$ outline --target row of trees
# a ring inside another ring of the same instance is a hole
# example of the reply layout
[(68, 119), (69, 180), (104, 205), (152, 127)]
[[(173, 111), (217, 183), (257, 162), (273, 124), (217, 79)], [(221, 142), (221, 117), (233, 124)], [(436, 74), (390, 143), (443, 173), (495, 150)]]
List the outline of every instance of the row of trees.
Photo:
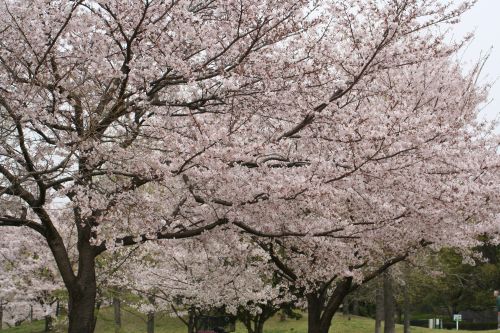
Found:
[[(205, 234), (191, 240), (182, 240), (136, 247), (128, 249), (120, 248), (100, 258), (98, 262), (98, 292), (96, 312), (103, 306), (114, 307), (116, 326), (120, 326), (121, 305), (131, 306), (146, 314), (148, 319), (148, 332), (153, 332), (155, 313), (165, 313), (178, 316), (186, 325), (189, 333), (197, 331), (200, 316), (208, 314), (229, 314), (235, 316), (244, 323), (250, 333), (262, 333), (266, 321), (278, 312), (293, 317), (296, 310), (307, 309), (310, 305), (306, 289), (284, 278), (279, 269), (274, 266), (269, 254), (242, 233), (227, 229), (217, 235), (226, 242), (215, 241), (211, 235)], [(449, 249), (442, 250), (438, 256), (420, 253), (401, 265), (395, 265), (359, 289), (350, 290), (351, 295), (343, 300), (343, 314), (367, 315), (375, 318), (375, 332), (394, 333), (395, 316), (405, 324), (405, 332), (409, 332), (409, 322), (411, 315), (416, 313), (451, 318), (453, 314), (466, 309), (482, 310), (491, 309), (494, 302), (491, 291), (498, 287), (498, 247), (485, 246), (478, 249), (475, 259), (468, 259)], [(23, 242), (2, 247), (0, 264), (6, 284), (0, 293), (4, 307), (4, 319), (12, 325), (29, 320), (45, 318), (47, 331), (51, 327), (52, 319), (67, 308), (67, 294), (61, 291), (64, 287), (53, 261), (38, 257), (37, 253), (42, 253), (45, 246), (41, 241), (26, 248)], [(21, 275), (15, 266), (28, 261), (30, 270)], [(17, 257), (24, 256), (24, 261), (15, 261), (7, 257), (17, 251)]]
[[(58, 276), (68, 293), (70, 332), (93, 332), (101, 269), (104, 282), (116, 275), (126, 284), (175, 295), (176, 286), (166, 278), (177, 264), (178, 283), (190, 285), (191, 300), (232, 306), (232, 295), (218, 290), (204, 296), (199, 284), (252, 286), (246, 305), (261, 302), (258, 290), (278, 297), (284, 288), (288, 295), (301, 294), (307, 304), (310, 333), (325, 333), (345, 296), (384, 272), (389, 267), (427, 247), (435, 251), (444, 246), (470, 247), (479, 243), (477, 235), (498, 233), (499, 196), (498, 143), (489, 126), (476, 122), (478, 107), (486, 99), (486, 88), (477, 85), (481, 62), (467, 74), (453, 59), (462, 44), (446, 44), (443, 26), (454, 23), (470, 5), (467, 1), (444, 4), (437, 0), (283, 1), (144, 0), (103, 2), (88, 0), (28, 1), (6, 0), (0, 8), (0, 74), (0, 239), (7, 257), (14, 263), (1, 270), (2, 279), (12, 280), (12, 276), (30, 276), (21, 261), (35, 257), (44, 260), (42, 267), (57, 267)], [(106, 263), (117, 253), (138, 247), (140, 261), (128, 260), (114, 268)], [(47, 245), (27, 256), (21, 245), (27, 249), (41, 240)], [(200, 275), (213, 276), (209, 282), (187, 280)], [(34, 278), (28, 288), (39, 289), (44, 281)], [(227, 260), (217, 253), (231, 253)]]

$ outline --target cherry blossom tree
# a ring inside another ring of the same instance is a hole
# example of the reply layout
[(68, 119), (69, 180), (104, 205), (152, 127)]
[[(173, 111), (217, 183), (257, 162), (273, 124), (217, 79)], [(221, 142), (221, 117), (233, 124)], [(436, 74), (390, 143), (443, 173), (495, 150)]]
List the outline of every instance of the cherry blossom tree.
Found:
[[(268, 254), (261, 248), (251, 241), (248, 236), (226, 226), (222, 226), (210, 232), (188, 240), (174, 240), (158, 243), (149, 243), (142, 246), (121, 268), (121, 274), (116, 275), (112, 281), (123, 289), (137, 294), (145, 300), (136, 306), (146, 314), (152, 310), (172, 313), (178, 316), (188, 327), (188, 332), (196, 332), (196, 317), (200, 314), (205, 314), (220, 310), (228, 314), (245, 318), (244, 323), (252, 333), (263, 333), (264, 322), (284, 306), (290, 306), (296, 299), (294, 295), (288, 292), (288, 282), (279, 278), (274, 270)], [(149, 301), (151, 297), (155, 299), (154, 308)]]
[(14, 239), (0, 238), (0, 293), (0, 297), (3, 307), (3, 320), (12, 326), (27, 320), (45, 319), (49, 326), (55, 313), (59, 292), (64, 288), (51, 254), (47, 250), (45, 239), (36, 235), (31, 235), (28, 242), (19, 231), (9, 227), (4, 231), (18, 236)]
[[(473, 233), (479, 230), (472, 221), (492, 222), (499, 193), (493, 191), (498, 164), (495, 144), (482, 136), (474, 123), (476, 107), (485, 97), (472, 78), (461, 78), (459, 66), (451, 68), (447, 61), (460, 45), (447, 45), (437, 25), (452, 23), (470, 6), (470, 2), (443, 4), (437, 0), (235, 1), (191, 0), (163, 1), (143, 0), (102, 2), (90, 0), (27, 1), (5, 0), (0, 6), (0, 124), (0, 226), (21, 228), (24, 233), (39, 233), (47, 243), (69, 295), (69, 332), (93, 332), (96, 291), (96, 258), (108, 250), (155, 240), (192, 237), (229, 223), (259, 238), (284, 238), (284, 247), (293, 239), (310, 245), (304, 256), (325, 263), (316, 246), (338, 254), (328, 272), (341, 269), (341, 276), (358, 281), (357, 266), (374, 274), (388, 264), (367, 265), (365, 255), (370, 263), (389, 257), (396, 261), (412, 247), (443, 242), (441, 235), (422, 237), (426, 230)], [(74, 230), (75, 265), (61, 230)], [(14, 237), (8, 228), (0, 236), (10, 242)], [(362, 234), (362, 245), (348, 240)], [(403, 245), (387, 241), (396, 235)], [(330, 276), (317, 266), (317, 276)], [(268, 253), (272, 244), (263, 243)]]
[[(333, 316), (346, 295), (379, 275), (391, 266), (414, 255), (424, 248), (438, 250), (443, 247), (456, 247), (464, 252), (479, 244), (480, 236), (487, 234), (498, 235), (499, 201), (499, 173), (498, 138), (476, 121), (479, 104), (484, 96), (482, 89), (474, 87), (481, 63), (467, 75), (462, 75), (460, 66), (447, 59), (432, 59), (398, 69), (384, 69), (370, 81), (371, 96), (357, 103), (351, 119), (335, 119), (330, 126), (343, 123), (351, 134), (344, 139), (351, 144), (353, 154), (351, 170), (358, 170), (347, 178), (338, 179), (328, 195), (328, 212), (334, 214), (329, 218), (338, 220), (338, 228), (335, 234), (284, 237), (278, 238), (262, 234), (270, 240), (258, 240), (262, 248), (269, 253), (277, 268), (306, 298), (309, 316), (309, 332), (327, 333)], [(302, 207), (308, 210), (304, 217), (315, 219), (322, 213), (312, 208)], [(370, 142), (378, 142), (380, 146), (367, 151)], [(357, 154), (365, 156), (361, 163), (355, 160)]]

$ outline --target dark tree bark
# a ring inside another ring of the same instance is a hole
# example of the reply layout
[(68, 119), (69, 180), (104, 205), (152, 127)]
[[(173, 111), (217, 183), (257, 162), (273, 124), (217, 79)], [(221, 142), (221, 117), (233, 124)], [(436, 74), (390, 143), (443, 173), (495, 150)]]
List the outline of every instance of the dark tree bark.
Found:
[(53, 331), (53, 323), (52, 316), (48, 315), (49, 316), (45, 316), (45, 327), (44, 332), (49, 332)]
[(349, 292), (352, 285), (352, 278), (345, 278), (337, 283), (331, 296), (327, 296), (328, 284), (315, 293), (311, 293), (306, 296), (308, 308), (308, 333), (328, 333), (334, 315)]
[(4, 329), (3, 328), (3, 301), (4, 300), (0, 299), (0, 330)]
[(121, 327), (121, 302), (119, 298), (115, 297), (113, 297), (113, 303), (114, 315), (115, 331), (119, 331)]
[[(308, 333), (328, 333), (333, 317), (347, 295), (361, 286), (382, 274), (393, 265), (407, 258), (408, 253), (404, 253), (387, 260), (377, 268), (367, 273), (362, 281), (354, 284), (351, 277), (337, 278), (335, 277), (319, 286), (317, 290), (306, 295), (308, 311)], [(298, 277), (296, 273), (281, 259), (278, 253), (274, 250), (275, 244), (272, 242), (268, 243), (258, 243), (262, 248), (269, 253), (272, 261), (280, 272), (290, 281), (297, 281)], [(334, 291), (330, 294), (327, 292), (335, 281)]]
[(198, 313), (195, 307), (188, 308), (188, 317), (187, 319), (180, 314), (179, 313), (176, 308), (174, 304), (171, 304), (171, 307), (178, 319), (183, 322), (186, 326), (188, 330), (188, 333), (196, 333), (198, 326)]
[(324, 302), (318, 296), (314, 294), (307, 295), (308, 313), (308, 333), (322, 333), (321, 329), (321, 325), (322, 309), (323, 304), (319, 304)]
[[(92, 248), (89, 241), (93, 239), (92, 228), (99, 225), (98, 221), (105, 210), (95, 208), (90, 216), (81, 214), (78, 203), (74, 207), (71, 221), (77, 232), (77, 252), (78, 269), (74, 269), (63, 240), (46, 208), (49, 195), (53, 189), (60, 189), (70, 182), (88, 189), (96, 177), (100, 177), (105, 160), (89, 162), (88, 156), (93, 156), (93, 147), (79, 147), (67, 154), (68, 161), (77, 158), (76, 170), (72, 170), (72, 176), (67, 178), (63, 171), (68, 167), (65, 162), (54, 168), (38, 169), (29, 147), (31, 139), (27, 141), (25, 135), (29, 136), (32, 131), (29, 121), (24, 120), (13, 111), (6, 100), (0, 97), (2, 109), (9, 115), (9, 124), (15, 125), (16, 133), (12, 133), (18, 139), (16, 144), (22, 154), (14, 159), (25, 170), (9, 169), (0, 165), (0, 176), (10, 183), (5, 187), (0, 185), (1, 193), (21, 199), (25, 205), (19, 218), (5, 215), (0, 216), (0, 226), (17, 227), (28, 227), (45, 238), (56, 263), (69, 296), (68, 307), (68, 333), (93, 333), (95, 326), (95, 302), (96, 298), (95, 257), (108, 249), (106, 242)], [(87, 126), (80, 102), (75, 102), (78, 104), (73, 115), (69, 116), (72, 120), (71, 131), (84, 141), (91, 137), (98, 141), (103, 139), (104, 134), (110, 126), (131, 110), (101, 114), (104, 118), (97, 122), (98, 126)], [(192, 229), (167, 233), (161, 229), (156, 231), (156, 239), (187, 238), (197, 236), (204, 232), (228, 223), (228, 219), (219, 219), (207, 225), (195, 227)], [(138, 173), (126, 176), (132, 183), (121, 191), (133, 191), (144, 185), (157, 180), (156, 176), (147, 178)], [(124, 236), (114, 240), (113, 243), (129, 246), (146, 242), (152, 239), (148, 234)], [(18, 175), (29, 175), (32, 184), (36, 185), (36, 189), (25, 188)], [(116, 106), (123, 104), (127, 98), (123, 95), (113, 97)], [(38, 217), (36, 221), (26, 219), (27, 207)], [(61, 129), (47, 123), (47, 129), (55, 134)], [(70, 191), (64, 194), (70, 201), (74, 200), (76, 192)], [(106, 94), (101, 101), (108, 103), (111, 95)], [(55, 142), (44, 135), (42, 135), (51, 146)], [(107, 210), (117, 202), (112, 200), (108, 202)], [(62, 92), (56, 85), (48, 90)], [(79, 7), (76, 3), (71, 12)]]
[(155, 312), (152, 311), (147, 314), (147, 333), (154, 333), (154, 326), (155, 316)]
[[(78, 247), (79, 253), (78, 273), (74, 280), (68, 285), (65, 280), (69, 295), (69, 309), (68, 318), (69, 320), (68, 333), (93, 333), (95, 326), (95, 317), (94, 313), (95, 309), (97, 288), (96, 284), (95, 267), (95, 255), (94, 250), (88, 241), (89, 238), (84, 238), (79, 236)], [(85, 231), (86, 230), (79, 230), (79, 234)]]
[(395, 303), (393, 289), (393, 285), (392, 278), (389, 271), (385, 271), (383, 275), (384, 295), (384, 333), (395, 333)]
[[(197, 315), (195, 310), (193, 309), (191, 309), (188, 311), (189, 315), (187, 325), (188, 329), (188, 333), (196, 333), (197, 327)], [(182, 320), (180, 316), (179, 318)]]
[[(155, 313), (154, 311), (150, 311), (147, 315), (147, 333), (154, 333), (154, 329), (155, 325), (154, 323), (155, 319)], [(154, 296), (149, 296), (148, 299), (150, 303), (154, 305), (155, 304), (155, 300)]]
[(261, 318), (260, 316), (255, 316), (255, 319), (253, 320), (249, 319), (249, 320), (243, 322), (246, 328), (248, 333), (263, 333), (264, 322)]
[(255, 315), (248, 311), (243, 307), (238, 310), (238, 318), (245, 326), (248, 332), (249, 333), (263, 333), (263, 328), (266, 321), (270, 318), (277, 312), (279, 311), (279, 308), (270, 304), (260, 306), (262, 312)]
[(376, 297), (376, 303), (375, 324), (375, 333), (381, 333), (382, 331), (382, 322), (384, 319), (384, 291), (381, 284), (377, 282)]
[(87, 287), (72, 288), (69, 292), (69, 311), (68, 318), (69, 320), (68, 333), (76, 333), (80, 332), (85, 333), (93, 333), (95, 322), (94, 317), (95, 295), (95, 289), (91, 290), (96, 286), (91, 285), (96, 281), (86, 280), (91, 284)]
[(60, 315), (60, 301), (58, 298), (56, 301), (56, 306), (55, 315), (57, 319)]

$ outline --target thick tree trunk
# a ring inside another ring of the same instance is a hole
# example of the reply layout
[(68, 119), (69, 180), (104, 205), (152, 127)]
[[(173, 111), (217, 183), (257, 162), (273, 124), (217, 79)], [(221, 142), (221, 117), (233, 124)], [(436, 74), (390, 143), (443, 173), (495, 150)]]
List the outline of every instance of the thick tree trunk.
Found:
[(321, 294), (312, 293), (307, 295), (308, 313), (308, 333), (328, 333), (330, 328), (333, 317), (336, 312), (349, 292), (352, 284), (352, 278), (347, 278), (337, 283), (332, 294), (328, 298), (324, 298), (327, 293), (326, 287)]
[(82, 290), (69, 290), (69, 306), (68, 321), (69, 319), (68, 333), (93, 333), (95, 322), (94, 317), (95, 295), (96, 297), (95, 288), (95, 279), (93, 282), (89, 281), (89, 286), (78, 288)]
[(375, 323), (375, 333), (381, 333), (382, 331), (382, 322), (384, 318), (384, 292), (382, 286), (379, 284), (377, 284), (376, 295), (376, 302)]
[(113, 297), (113, 303), (114, 315), (115, 331), (119, 331), (121, 327), (121, 301), (117, 297)]
[(315, 295), (307, 295), (308, 317), (308, 333), (321, 333), (321, 320), (322, 310), (323, 304), (320, 304), (320, 299)]
[[(93, 333), (95, 328), (94, 311), (97, 290), (96, 286), (95, 263), (96, 253), (94, 248), (90, 245), (91, 231), (89, 223), (77, 223), (78, 239), (77, 243), (78, 255), (78, 273), (75, 275), (72, 262), (70, 261), (68, 253), (62, 238), (56, 229), (54, 228), (50, 219), (46, 212), (40, 209), (34, 209), (46, 226), (46, 239), (56, 262), (57, 266), (68, 292), (68, 333)], [(78, 215), (77, 209), (75, 214)]]
[(384, 333), (395, 333), (395, 302), (394, 298), (393, 289), (392, 278), (389, 271), (385, 271), (383, 275), (384, 279), (383, 286), (384, 284)]
[(155, 312), (149, 312), (147, 315), (147, 333), (154, 333), (154, 328)]
[(4, 300), (0, 299), (0, 330), (4, 329), (3, 328), (3, 301)]
[(79, 246), (79, 266), (75, 284), (68, 287), (69, 297), (69, 309), (68, 318), (69, 320), (68, 333), (93, 333), (95, 328), (95, 317), (94, 313), (95, 309), (97, 289), (95, 271), (95, 257), (93, 249), (89, 244), (84, 244)]

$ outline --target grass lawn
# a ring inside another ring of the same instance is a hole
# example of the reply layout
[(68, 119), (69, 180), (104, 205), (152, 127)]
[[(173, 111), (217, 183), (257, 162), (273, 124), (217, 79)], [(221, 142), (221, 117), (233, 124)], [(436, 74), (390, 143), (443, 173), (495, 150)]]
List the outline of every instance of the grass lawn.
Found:
[[(374, 320), (369, 318), (359, 317), (353, 317), (349, 320), (341, 314), (334, 318), (330, 333), (373, 333), (374, 329)], [(307, 329), (307, 319), (305, 315), (302, 319), (298, 320), (290, 319), (281, 323), (277, 318), (272, 318), (267, 322), (263, 330), (267, 333), (306, 333)], [(122, 312), (122, 328), (119, 333), (141, 333), (146, 332), (146, 324), (145, 317), (133, 311)], [(187, 329), (179, 319), (164, 315), (157, 315), (155, 323), (155, 333), (186, 333)], [(96, 333), (114, 333), (114, 326), (112, 308), (100, 310), (97, 324)], [(1, 331), (3, 333), (38, 333), (43, 332), (44, 326), (43, 321), (12, 328)], [(439, 332), (439, 330), (433, 330), (422, 328), (412, 327), (411, 333), (424, 333)], [(236, 333), (246, 333), (245, 327), (239, 322), (236, 328)], [(488, 333), (499, 332), (495, 330), (489, 331), (461, 331), (461, 333), (477, 333), (479, 332)], [(396, 333), (403, 333), (402, 325), (397, 325)]]

